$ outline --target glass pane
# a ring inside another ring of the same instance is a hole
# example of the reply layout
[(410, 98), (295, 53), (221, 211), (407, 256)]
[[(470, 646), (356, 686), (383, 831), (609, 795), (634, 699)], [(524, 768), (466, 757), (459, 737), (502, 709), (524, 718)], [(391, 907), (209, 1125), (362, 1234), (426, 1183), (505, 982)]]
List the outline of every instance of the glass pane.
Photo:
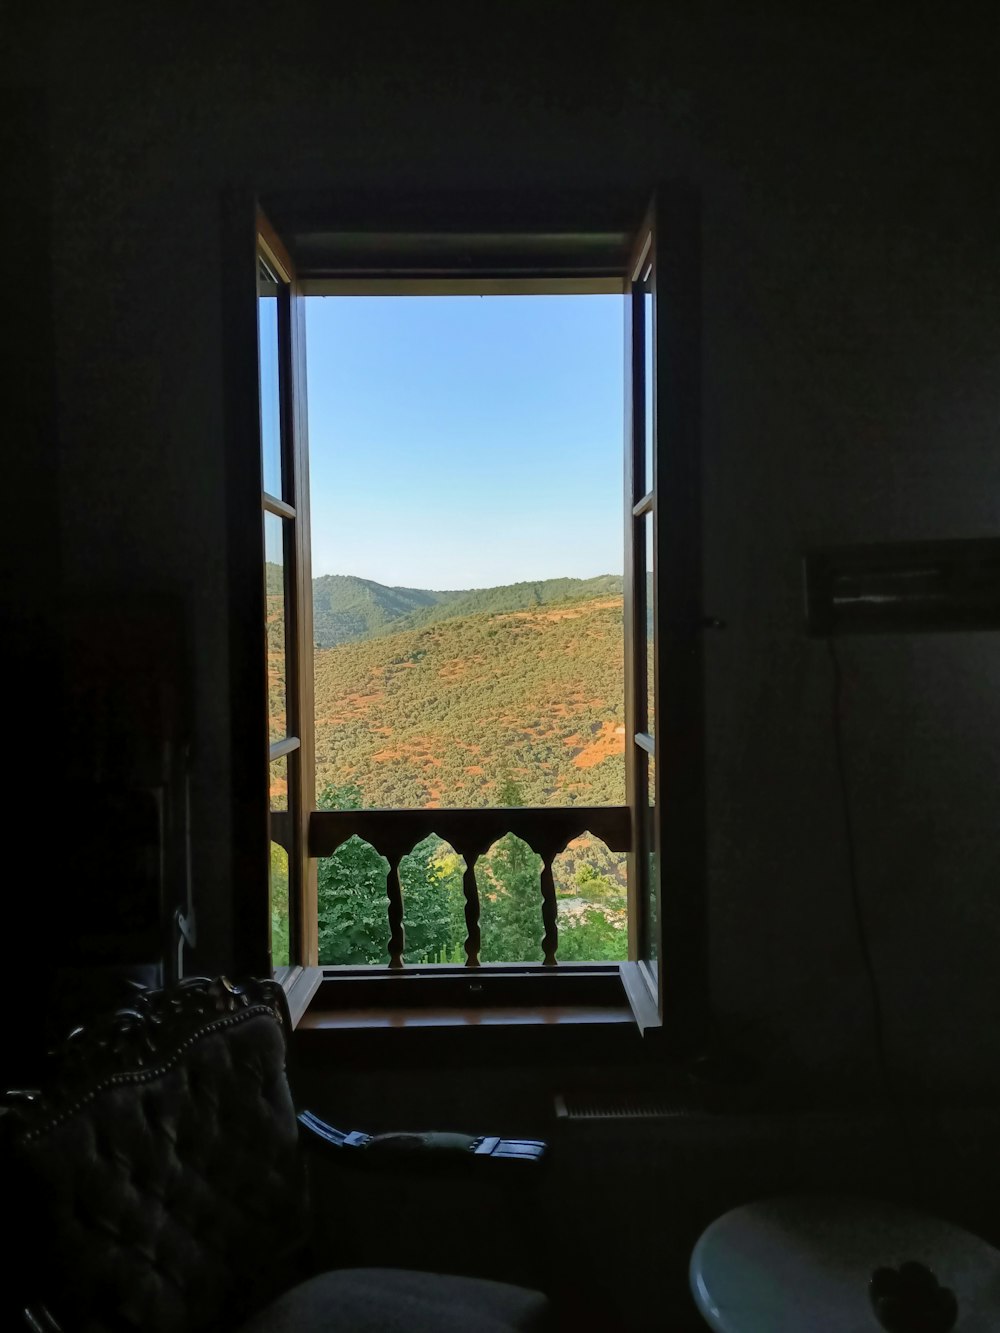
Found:
[(289, 965), (290, 960), (289, 937), (289, 897), (288, 854), (284, 847), (272, 841), (270, 845), (271, 927), (271, 947), (272, 965), (274, 969)]
[(643, 542), (644, 560), (644, 588), (645, 608), (642, 631), (645, 642), (645, 662), (646, 702), (645, 725), (638, 728), (655, 735), (655, 650), (654, 617), (655, 602), (654, 593), (655, 552), (654, 541), (654, 515), (648, 512), (643, 519), (645, 533)]
[(285, 638), (286, 608), (284, 542), (285, 521), (271, 513), (264, 513), (266, 619), (266, 644), (268, 687), (269, 735), (271, 742), (284, 738), (287, 733), (286, 649)]
[(647, 817), (643, 853), (647, 858), (648, 867), (645, 940), (646, 944), (644, 956), (653, 963), (657, 961), (659, 867), (657, 845), (655, 814), (656, 799), (655, 782), (655, 760), (649, 755), (647, 763)]
[(285, 812), (289, 809), (288, 800), (288, 787), (287, 756), (283, 756), (272, 761), (270, 765), (270, 808), (272, 812)]
[(654, 421), (654, 388), (655, 384), (654, 363), (653, 297), (650, 278), (644, 285), (643, 297), (644, 347), (644, 400), (645, 476), (645, 491), (651, 491), (655, 484), (654, 453), (655, 434)]
[(278, 498), (284, 498), (282, 487), (278, 303), (279, 286), (262, 265), (258, 285), (259, 382), (262, 456), (262, 483), (264, 491)]
[[(272, 966), (276, 969), (290, 964), (289, 935), (289, 889), (288, 856), (286, 849), (273, 840), (270, 845), (270, 889)], [(288, 784), (287, 757), (282, 757), (273, 761), (270, 766), (270, 807), (273, 812), (284, 812), (288, 810)]]

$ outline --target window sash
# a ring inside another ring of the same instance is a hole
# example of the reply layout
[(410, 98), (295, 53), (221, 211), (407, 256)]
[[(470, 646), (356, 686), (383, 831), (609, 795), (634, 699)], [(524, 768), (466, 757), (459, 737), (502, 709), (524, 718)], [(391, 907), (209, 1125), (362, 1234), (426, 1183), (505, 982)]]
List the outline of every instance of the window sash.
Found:
[[(258, 270), (269, 276), (258, 284), (258, 296), (277, 296), (277, 345), (278, 363), (280, 496), (261, 488), (260, 499), (263, 523), (276, 520), (283, 526), (283, 547), (285, 703), (285, 735), (269, 737), (268, 764), (284, 758), (287, 777), (286, 809), (276, 814), (268, 813), (269, 839), (287, 852), (288, 957), (270, 958), (269, 972), (280, 966), (316, 965), (315, 866), (309, 855), (306, 840), (308, 819), (315, 800), (312, 739), (312, 613), (310, 556), (308, 526), (308, 485), (304, 369), (304, 316), (301, 291), (291, 259), (264, 214), (257, 213)], [(267, 932), (269, 950), (273, 944), (270, 919)], [(263, 423), (259, 440), (261, 452), (264, 446)]]

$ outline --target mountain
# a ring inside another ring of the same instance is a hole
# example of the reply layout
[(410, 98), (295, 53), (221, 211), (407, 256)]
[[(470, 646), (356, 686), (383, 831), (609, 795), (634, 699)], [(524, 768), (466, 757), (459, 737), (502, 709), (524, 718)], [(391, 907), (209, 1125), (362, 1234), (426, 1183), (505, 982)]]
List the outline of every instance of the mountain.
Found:
[(397, 587), (390, 587), (358, 577), (342, 575), (324, 575), (313, 580), (313, 604), (314, 638), (317, 646), (324, 648), (368, 638), (386, 630), (389, 625), (419, 610), (432, 608), (462, 594)]
[(604, 575), (589, 579), (564, 578), (524, 582), (481, 589), (438, 591), (387, 586), (354, 576), (326, 575), (313, 580), (314, 640), (320, 649), (417, 629), (459, 616), (516, 612), (576, 598), (622, 596), (622, 576)]
[[(600, 580), (555, 580), (459, 594), (449, 603), (421, 607), (397, 619), (397, 628), (386, 631), (384, 619), (367, 638), (315, 651), (315, 725), (318, 784), (357, 785), (368, 807), (485, 806), (501, 801), (504, 784), (516, 783), (523, 804), (620, 804), (624, 799), (623, 641), (621, 581), (610, 576)], [(589, 595), (550, 600), (552, 585), (585, 586)], [(426, 614), (429, 619), (415, 628), (398, 626)], [(468, 609), (483, 602), (517, 609)]]

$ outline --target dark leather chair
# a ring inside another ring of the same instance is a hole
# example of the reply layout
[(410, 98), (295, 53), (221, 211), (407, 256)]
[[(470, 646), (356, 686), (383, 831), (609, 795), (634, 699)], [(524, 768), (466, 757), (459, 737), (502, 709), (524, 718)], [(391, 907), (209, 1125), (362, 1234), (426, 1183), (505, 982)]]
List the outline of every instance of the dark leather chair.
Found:
[[(345, 1269), (317, 1273), (310, 1261), (311, 1215), (303, 1140), (310, 1128), (335, 1151), (368, 1162), (392, 1162), (400, 1152), (456, 1170), (477, 1169), (486, 1151), (503, 1156), (503, 1144), (448, 1135), (429, 1145), (426, 1136), (378, 1139), (340, 1134), (307, 1114), (297, 1117), (284, 1067), (288, 1017), (282, 989), (271, 981), (231, 985), (221, 979), (187, 982), (169, 991), (142, 992), (127, 1010), (76, 1033), (58, 1057), (58, 1076), (42, 1093), (9, 1101), (3, 1115), (7, 1223), (4, 1328), (24, 1326), (49, 1333), (341, 1333), (392, 1333), (396, 1330), (485, 1333), (543, 1328), (548, 1304), (538, 1292), (490, 1280), (390, 1269)], [(510, 1150), (519, 1164), (539, 1155), (543, 1145)]]

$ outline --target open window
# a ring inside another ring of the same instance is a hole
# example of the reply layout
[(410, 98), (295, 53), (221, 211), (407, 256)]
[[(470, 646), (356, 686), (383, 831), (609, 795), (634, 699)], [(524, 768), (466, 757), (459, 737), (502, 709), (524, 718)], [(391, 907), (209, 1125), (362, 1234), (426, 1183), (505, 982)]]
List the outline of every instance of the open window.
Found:
[(703, 1019), (706, 1007), (704, 909), (705, 866), (700, 484), (700, 258), (698, 216), (690, 196), (661, 192), (652, 202), (631, 248), (626, 281), (626, 409), (625, 477), (627, 782), (633, 832), (629, 871), (635, 903), (632, 955), (637, 964), (635, 982), (654, 1002), (659, 1021), (690, 1035)]
[[(268, 199), (278, 230), (258, 211), (254, 229), (255, 341), (252, 371), (247, 362), (248, 340), (235, 326), (248, 315), (247, 291), (230, 263), (231, 395), (253, 389), (254, 415), (234, 407), (230, 428), (231, 526), (234, 812), (242, 848), (234, 851), (234, 925), (239, 965), (288, 977), (318, 962), (316, 860), (361, 835), (386, 863), (386, 972), (407, 970), (404, 897), (408, 856), (421, 839), (440, 834), (458, 867), (464, 940), (451, 968), (483, 968), (484, 907), (473, 866), (499, 835), (517, 833), (539, 857), (539, 971), (621, 977), (641, 1025), (691, 1032), (704, 1008), (704, 858), (698, 413), (698, 213), (689, 195), (673, 190), (658, 194), (637, 232), (621, 224), (624, 210), (548, 200), (534, 210), (491, 201), (393, 206), (357, 203), (353, 216), (329, 201)], [(308, 294), (376, 289), (397, 292), (618, 292), (624, 308), (625, 373), (623, 625), (626, 801), (620, 806), (495, 809), (317, 810), (312, 725), (312, 613), (303, 302)], [(628, 962), (620, 966), (561, 963), (553, 862), (585, 831), (628, 856)], [(256, 670), (247, 660), (251, 609), (264, 629), (264, 650)], [(231, 204), (229, 234), (240, 228), (245, 200)], [(258, 833), (243, 836), (252, 818)]]

